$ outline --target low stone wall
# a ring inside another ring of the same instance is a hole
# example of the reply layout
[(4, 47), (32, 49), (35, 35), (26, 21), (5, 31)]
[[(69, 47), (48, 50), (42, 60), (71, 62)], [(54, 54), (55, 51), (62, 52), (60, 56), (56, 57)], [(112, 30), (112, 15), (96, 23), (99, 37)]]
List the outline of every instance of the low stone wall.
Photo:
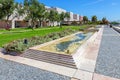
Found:
[(113, 27), (113, 29), (120, 33), (120, 27)]
[(99, 31), (94, 33), (86, 42), (82, 44), (74, 54), (72, 54), (72, 56), (74, 60), (77, 67), (79, 67), (79, 65), (83, 58), (86, 54), (85, 53), (86, 49), (90, 46), (88, 45), (91, 45), (91, 43), (94, 43), (96, 38), (97, 38), (97, 37), (103, 30), (103, 28), (100, 28)]

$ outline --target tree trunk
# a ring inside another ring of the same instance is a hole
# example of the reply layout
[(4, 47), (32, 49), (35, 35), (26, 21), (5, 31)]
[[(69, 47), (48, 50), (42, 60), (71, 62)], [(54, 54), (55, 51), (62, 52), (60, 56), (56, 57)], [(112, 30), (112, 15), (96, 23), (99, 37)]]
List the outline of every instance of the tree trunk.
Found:
[(54, 20), (53, 22), (53, 28), (54, 26)]
[(42, 27), (42, 20), (39, 19), (39, 26)]
[(28, 20), (28, 27), (33, 26), (31, 24), (31, 20)]
[(62, 21), (60, 21), (60, 28), (62, 28)]
[(69, 26), (69, 18), (67, 18), (67, 23)]
[(9, 21), (9, 16), (10, 18), (9, 14), (7, 17), (5, 29), (9, 31), (10, 31), (10, 26), (11, 28)]
[(32, 19), (32, 24), (31, 28), (34, 30), (35, 25), (33, 20)]

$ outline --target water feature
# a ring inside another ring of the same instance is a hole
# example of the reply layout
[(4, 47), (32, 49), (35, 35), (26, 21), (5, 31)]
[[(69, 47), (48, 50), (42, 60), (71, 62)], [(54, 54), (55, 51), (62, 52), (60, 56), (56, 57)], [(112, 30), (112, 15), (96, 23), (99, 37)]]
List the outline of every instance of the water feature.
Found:
[(86, 36), (84, 34), (80, 33), (78, 34), (76, 34), (71, 40), (59, 43), (60, 44), (56, 44), (56, 47), (58, 51), (62, 51), (62, 52), (68, 49), (68, 48), (71, 44), (76, 43), (83, 40), (83, 38), (84, 40)]
[(94, 33), (85, 33), (87, 34), (80, 33), (76, 33), (78, 34), (71, 35), (63, 38), (59, 40), (56, 40), (52, 42), (45, 43), (45, 45), (43, 45), (36, 49), (38, 50), (50, 52), (64, 54), (68, 54), (69, 55), (75, 52), (80, 46), (81, 45), (89, 38), (90, 38), (90, 36)]

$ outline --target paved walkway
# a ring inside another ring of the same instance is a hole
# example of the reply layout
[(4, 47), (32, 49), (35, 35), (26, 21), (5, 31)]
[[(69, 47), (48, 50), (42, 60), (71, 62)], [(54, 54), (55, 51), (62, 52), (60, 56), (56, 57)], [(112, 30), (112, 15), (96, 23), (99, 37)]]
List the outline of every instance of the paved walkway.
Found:
[(0, 80), (70, 80), (70, 77), (65, 76), (58, 74), (47, 71), (41, 69), (26, 65), (14, 62), (1, 58), (0, 59)]
[(120, 80), (120, 33), (119, 33), (111, 28), (110, 28), (106, 26), (105, 27), (103, 33), (101, 45), (100, 47), (98, 56), (97, 61), (95, 72), (103, 75), (112, 77), (117, 78), (119, 78)]

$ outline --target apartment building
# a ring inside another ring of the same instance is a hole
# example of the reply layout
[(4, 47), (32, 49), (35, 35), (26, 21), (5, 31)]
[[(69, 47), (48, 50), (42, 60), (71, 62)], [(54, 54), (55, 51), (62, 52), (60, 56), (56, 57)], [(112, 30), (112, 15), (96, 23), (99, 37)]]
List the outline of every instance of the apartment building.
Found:
[[(13, 14), (10, 16), (8, 20), (9, 20), (9, 26), (10, 24), (11, 28), (20, 27), (26, 27), (27, 26), (27, 22), (25, 21), (24, 20), (24, 19), (27, 15), (24, 14), (23, 16), (19, 16), (19, 13), (18, 15), (17, 10), (14, 10)], [(6, 23), (7, 17), (5, 17), (4, 20), (0, 20), (0, 28), (5, 28), (7, 24)]]
[(79, 16), (79, 21), (83, 21), (83, 16)]
[[(10, 17), (9, 20), (11, 24), (11, 28), (21, 27), (25, 27), (28, 26), (28, 22), (24, 21), (24, 20), (27, 15), (25, 13), (23, 16), (19, 16), (17, 13), (17, 11), (16, 9)], [(70, 18), (68, 19), (64, 19), (64, 22), (67, 22), (67, 25), (69, 23), (70, 24), (74, 21), (79, 22), (83, 20), (83, 17), (78, 14), (74, 14), (73, 12), (67, 12), (70, 14)], [(52, 7), (46, 6), (45, 7), (47, 11), (54, 10), (58, 12), (59, 14), (63, 12), (66, 13), (67, 11), (61, 8), (56, 7)], [(53, 26), (53, 23), (49, 21), (45, 22), (43, 22), (42, 25), (45, 26)], [(3, 27), (7, 24), (3, 21), (0, 21), (0, 28), (5, 28)], [(60, 23), (56, 22), (54, 22), (54, 26), (60, 25)]]
[[(61, 8), (55, 7), (50, 7), (46, 6), (46, 10), (48, 11), (52, 10), (57, 11), (60, 15), (62, 12), (66, 13), (67, 11)], [(49, 25), (47, 26), (53, 26), (54, 25), (55, 26), (60, 25), (60, 22), (55, 21), (53, 25), (53, 23), (49, 21)], [(67, 19), (63, 19), (66, 21), (67, 21)]]
[[(66, 13), (66, 12), (70, 14), (69, 22), (70, 21), (79, 21), (80, 20), (79, 16), (81, 16), (79, 14), (75, 14), (72, 12), (68, 12), (65, 10), (61, 8), (55, 7), (50, 7), (46, 6), (46, 8), (48, 11), (53, 10), (57, 11), (59, 14), (63, 12)], [(64, 20), (67, 21), (67, 19)]]
[(66, 13), (67, 11), (61, 8), (55, 7), (51, 7), (51, 9), (57, 11), (59, 14), (63, 12)]
[(27, 26), (27, 22), (25, 21), (24, 20), (27, 15), (25, 14), (21, 16), (19, 16), (19, 15), (16, 10), (15, 10), (12, 15), (11, 15), (9, 19), (11, 22), (11, 28), (22, 27), (26, 27)]

